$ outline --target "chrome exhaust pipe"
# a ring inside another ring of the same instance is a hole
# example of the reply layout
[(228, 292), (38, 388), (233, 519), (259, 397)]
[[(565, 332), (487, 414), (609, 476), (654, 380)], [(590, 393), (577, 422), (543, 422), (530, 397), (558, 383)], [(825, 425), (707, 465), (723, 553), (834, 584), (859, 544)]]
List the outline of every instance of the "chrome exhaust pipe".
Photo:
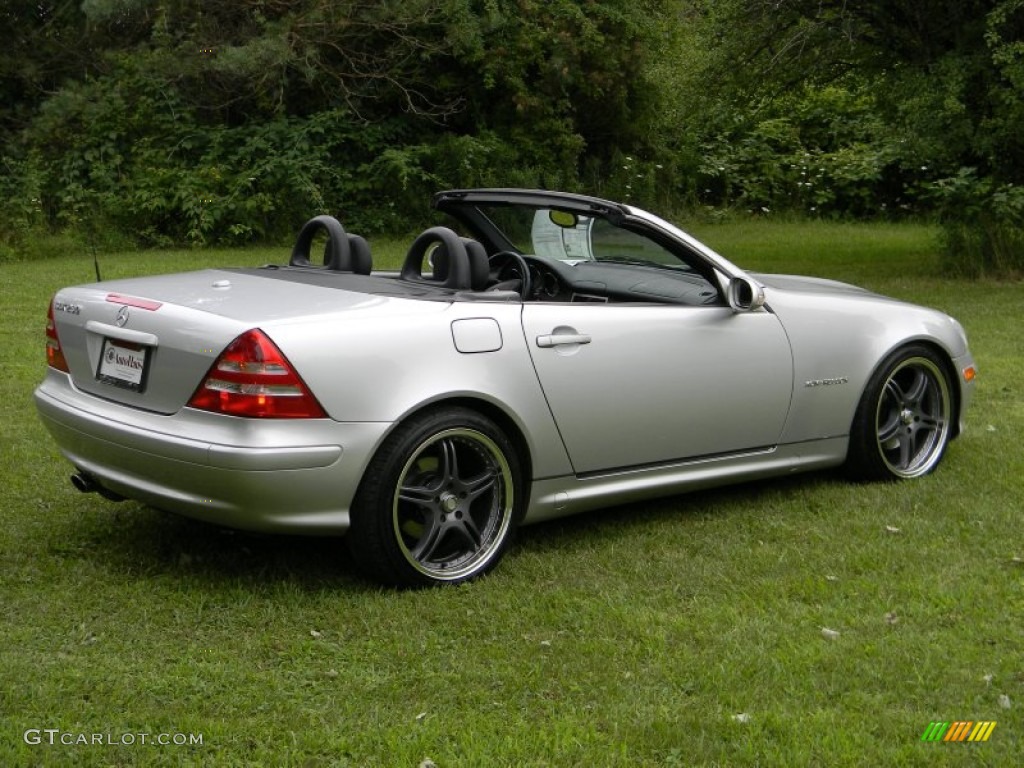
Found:
[(73, 486), (79, 491), (83, 493), (97, 493), (105, 499), (116, 502), (125, 501), (124, 497), (102, 486), (91, 476), (83, 471), (79, 471), (69, 477)]
[(91, 493), (98, 491), (98, 486), (94, 480), (88, 475), (83, 472), (78, 472), (70, 476), (70, 480), (73, 486), (82, 493)]

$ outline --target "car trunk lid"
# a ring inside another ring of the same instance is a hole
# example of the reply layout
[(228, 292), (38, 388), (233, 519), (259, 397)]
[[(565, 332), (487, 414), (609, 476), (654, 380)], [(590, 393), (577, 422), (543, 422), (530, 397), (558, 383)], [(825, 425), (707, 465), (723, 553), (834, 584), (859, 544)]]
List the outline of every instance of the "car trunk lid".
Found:
[(57, 334), (75, 387), (100, 397), (157, 413), (170, 414), (185, 406), (220, 353), (239, 335), (255, 327), (267, 328), (282, 323), (324, 320), (322, 316), (383, 301), (378, 297), (306, 284), (267, 280), (259, 276), (221, 270), (206, 271), (105, 282), (63, 289), (54, 297), (53, 308)]

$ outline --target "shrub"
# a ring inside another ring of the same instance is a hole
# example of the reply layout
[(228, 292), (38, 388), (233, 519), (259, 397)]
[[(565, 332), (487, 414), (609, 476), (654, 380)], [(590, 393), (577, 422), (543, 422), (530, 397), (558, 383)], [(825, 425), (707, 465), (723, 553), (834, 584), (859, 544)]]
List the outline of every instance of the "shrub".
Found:
[(980, 177), (973, 168), (964, 168), (956, 176), (940, 181), (936, 186), (936, 194), (942, 215), (944, 266), (951, 273), (969, 277), (992, 276), (1003, 277), (1024, 275), (1024, 189), (1011, 183), (998, 183), (990, 178)]

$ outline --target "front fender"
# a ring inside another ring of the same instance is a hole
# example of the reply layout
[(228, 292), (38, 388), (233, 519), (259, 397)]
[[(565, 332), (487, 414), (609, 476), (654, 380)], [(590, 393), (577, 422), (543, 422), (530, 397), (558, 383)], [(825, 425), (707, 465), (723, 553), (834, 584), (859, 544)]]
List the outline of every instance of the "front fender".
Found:
[(893, 350), (914, 342), (922, 342), (934, 346), (950, 364), (950, 373), (958, 390), (961, 415), (970, 397), (971, 385), (963, 381), (962, 366), (972, 365), (963, 331), (955, 320), (938, 311), (869, 294), (831, 295), (794, 295), (785, 291), (771, 290), (768, 301), (778, 316), (790, 340), (794, 363), (794, 392), (792, 409), (781, 439), (782, 444), (844, 436), (848, 435), (856, 408), (869, 379), (878, 366)]

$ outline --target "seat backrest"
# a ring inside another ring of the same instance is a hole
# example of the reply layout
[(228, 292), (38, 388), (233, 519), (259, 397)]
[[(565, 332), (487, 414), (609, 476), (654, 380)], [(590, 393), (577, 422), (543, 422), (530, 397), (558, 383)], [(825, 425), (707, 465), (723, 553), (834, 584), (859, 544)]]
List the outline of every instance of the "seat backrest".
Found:
[(466, 250), (469, 261), (471, 289), (475, 291), (482, 291), (486, 289), (490, 273), (490, 267), (486, 250), (480, 242), (467, 238), (461, 238), (462, 242)]
[[(348, 236), (351, 259), (350, 268), (342, 271), (351, 271), (357, 274), (367, 275), (371, 273), (372, 269), (372, 257), (369, 244), (363, 237), (353, 234), (349, 234)], [(327, 265), (332, 269), (336, 269), (332, 262)]]

